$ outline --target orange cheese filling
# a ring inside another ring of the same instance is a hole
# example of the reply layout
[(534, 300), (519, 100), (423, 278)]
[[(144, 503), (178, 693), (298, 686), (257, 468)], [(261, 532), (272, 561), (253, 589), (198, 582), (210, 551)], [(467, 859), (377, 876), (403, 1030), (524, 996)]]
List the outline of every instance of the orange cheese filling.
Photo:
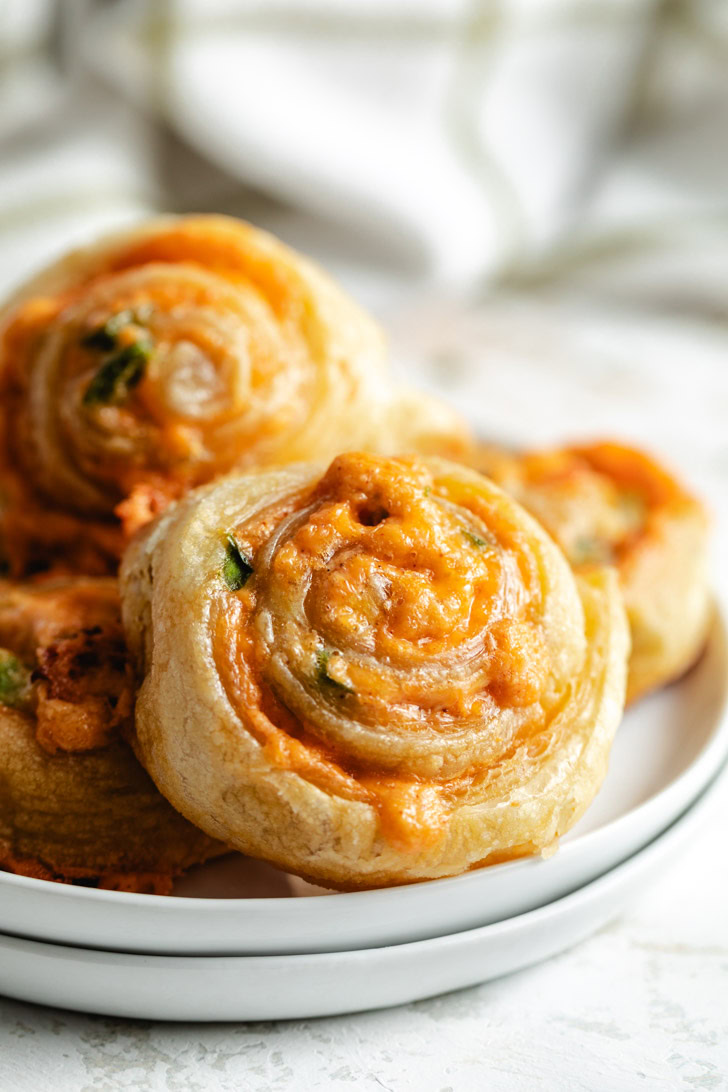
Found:
[(141, 526), (189, 488), (229, 471), (247, 453), (263, 450), (305, 417), (314, 371), (307, 367), (306, 354), (315, 348), (301, 283), (274, 258), (252, 252), (237, 231), (207, 224), (180, 224), (125, 247), (65, 292), (20, 302), (0, 334), (0, 461), (2, 554), (14, 577), (68, 562), (71, 570), (95, 573), (113, 572), (126, 540)]
[(8, 589), (0, 601), (0, 648), (27, 672), (28, 686), (19, 705), (6, 695), (4, 699), (34, 719), (37, 742), (49, 753), (88, 751), (106, 746), (130, 720), (133, 712), (133, 687), (121, 625), (117, 592), (112, 582), (88, 582), (68, 586), (38, 585), (28, 590)]
[[(445, 741), (472, 721), (480, 729), (507, 707), (523, 715), (516, 737), (489, 739), (493, 764), (510, 755), (523, 733), (541, 729), (552, 664), (540, 628), (541, 575), (525, 533), (515, 525), (503, 500), (446, 477), (436, 477), (414, 460), (389, 460), (355, 453), (337, 458), (313, 492), (242, 522), (233, 533), (254, 571), (242, 589), (226, 595), (213, 612), (213, 644), (219, 675), (232, 706), (274, 765), (295, 772), (328, 793), (370, 804), (377, 810), (384, 835), (395, 843), (415, 847), (437, 841), (459, 796), (488, 770), (465, 759), (455, 774), (399, 773), (396, 764), (378, 758), (376, 737), (394, 723), (415, 742), (423, 732)], [(364, 726), (373, 741), (371, 753), (359, 753), (338, 730), (341, 720)]]
[[(699, 504), (665, 469), (645, 453), (614, 442), (602, 442), (555, 451), (526, 453), (509, 463), (508, 458), (496, 460), (492, 471), (495, 479), (514, 491), (517, 498), (531, 510), (557, 540), (574, 566), (610, 563), (622, 567), (635, 553), (661, 541), (665, 519), (689, 509), (699, 509)], [(485, 472), (490, 472), (486, 461)]]

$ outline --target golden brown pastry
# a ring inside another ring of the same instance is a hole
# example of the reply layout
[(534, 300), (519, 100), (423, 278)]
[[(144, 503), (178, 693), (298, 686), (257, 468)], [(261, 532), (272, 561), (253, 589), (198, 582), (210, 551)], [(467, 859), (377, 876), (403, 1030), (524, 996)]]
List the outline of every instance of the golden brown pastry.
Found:
[(384, 427), (376, 450), (393, 455), (401, 450), (427, 456), (432, 455), (467, 463), (478, 449), (471, 429), (455, 410), (446, 403), (416, 388), (402, 387), (394, 392), (389, 410), (384, 419)]
[(614, 442), (602, 442), (556, 450), (513, 455), (495, 448), (483, 448), (476, 464), (536, 516), (560, 545), (576, 570), (585, 571), (594, 565), (615, 564), (619, 572), (631, 628), (632, 644), (628, 683), (629, 702), (677, 677), (694, 662), (705, 642), (713, 606), (707, 579), (708, 517), (702, 505), (659, 463), (639, 450)]
[[(159, 219), (68, 255), (22, 288), (0, 314), (0, 532), (13, 577), (50, 565), (86, 573), (114, 572), (125, 538), (177, 496), (236, 467), (267, 465), (332, 454), (356, 445), (391, 446), (396, 399), (388, 377), (382, 335), (372, 320), (315, 266), (271, 236), (247, 224), (220, 216)], [(456, 427), (452, 415), (434, 429)]]
[(582, 814), (601, 784), (624, 701), (628, 632), (615, 572), (598, 568), (579, 580), (541, 526), (500, 489), (472, 470), (440, 459), (394, 458), (357, 453), (338, 456), (325, 472), (307, 465), (224, 480), (187, 496), (143, 532), (129, 548), (121, 572), (124, 622), (140, 678), (134, 748), (160, 789), (179, 810), (213, 837), (330, 887), (363, 888), (440, 877), (551, 846)]
[(120, 734), (132, 720), (133, 694), (121, 626), (117, 587), (112, 580), (79, 578), (36, 585), (3, 585), (0, 589), (0, 869), (45, 879), (86, 882), (119, 889), (167, 893), (176, 874), (224, 850), (174, 811), (160, 795)]

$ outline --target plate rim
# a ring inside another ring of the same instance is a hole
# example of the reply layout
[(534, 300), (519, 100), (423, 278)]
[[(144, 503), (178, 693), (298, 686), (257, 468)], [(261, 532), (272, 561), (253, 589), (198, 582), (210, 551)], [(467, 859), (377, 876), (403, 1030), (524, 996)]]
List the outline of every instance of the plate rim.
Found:
[(390, 953), (415, 955), (435, 949), (446, 950), (460, 943), (475, 942), (487, 935), (491, 938), (500, 938), (534, 924), (542, 924), (580, 906), (591, 904), (614, 886), (667, 854), (676, 840), (679, 848), (691, 830), (699, 827), (728, 785), (728, 760), (726, 760), (696, 800), (689, 804), (673, 822), (646, 845), (602, 875), (571, 892), (544, 905), (496, 922), (439, 936), (396, 944), (329, 952), (261, 954), (150, 954), (113, 951), (30, 939), (0, 932), (0, 947), (35, 950), (51, 949), (68, 959), (81, 960), (86, 963), (111, 961), (114, 965), (129, 964), (180, 970), (188, 965), (199, 966), (200, 960), (208, 964), (244, 964), (254, 970), (265, 965), (280, 968), (293, 962), (292, 969), (303, 968), (312, 961), (320, 965), (350, 961), (363, 962), (371, 959), (374, 953), (384, 958), (395, 958)]
[[(222, 898), (195, 896), (158, 895), (78, 886), (0, 871), (0, 890), (6, 885), (33, 892), (106, 905), (198, 912), (209, 914), (239, 912), (276, 914), (275, 906), (280, 906), (280, 913), (295, 913), (290, 904), (311, 903), (311, 899), (270, 897), (242, 898)], [(657, 809), (667, 795), (675, 795), (686, 782), (704, 776), (698, 792), (656, 837), (660, 837), (698, 800), (712, 783), (728, 754), (728, 670), (721, 675), (720, 705), (712, 731), (706, 743), (685, 769), (645, 801), (604, 825), (560, 846), (559, 856), (567, 855), (611, 837), (625, 826)], [(444, 891), (456, 884), (456, 892), (468, 885), (475, 885), (485, 869), (473, 869), (460, 875), (371, 890), (347, 892), (326, 891), (314, 897), (317, 904), (334, 901), (344, 911), (365, 910), (375, 900), (389, 902), (402, 897), (415, 899), (422, 888)], [(701, 654), (688, 671), (693, 669), (711, 651), (721, 657), (724, 666), (728, 665), (728, 623), (722, 604), (714, 600), (713, 614), (707, 639)], [(523, 870), (542, 861), (541, 853), (488, 866), (487, 871), (497, 870), (500, 875)]]

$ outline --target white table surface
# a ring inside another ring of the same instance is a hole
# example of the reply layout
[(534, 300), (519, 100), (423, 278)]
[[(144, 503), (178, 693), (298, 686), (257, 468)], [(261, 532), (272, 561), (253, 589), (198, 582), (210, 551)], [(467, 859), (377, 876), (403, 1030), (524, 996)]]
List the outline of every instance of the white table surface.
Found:
[[(239, 1025), (167, 1025), (82, 1016), (0, 999), (0, 1091), (9, 1092), (133, 1089), (202, 1092), (225, 1090), (329, 1089), (404, 1092), (531, 1092), (535, 1089), (594, 1092), (640, 1089), (728, 1089), (728, 797), (701, 839), (611, 925), (582, 944), (544, 964), (490, 984), (393, 1010), (320, 1020)], [(469, 310), (434, 299), (388, 308), (395, 352), (402, 368), (433, 389), (443, 390), (490, 434), (530, 444), (583, 435), (619, 435), (643, 442), (669, 458), (709, 501), (716, 515), (715, 577), (724, 598), (728, 585), (716, 562), (728, 543), (728, 327), (719, 315), (699, 321), (596, 310), (588, 305), (507, 299)]]

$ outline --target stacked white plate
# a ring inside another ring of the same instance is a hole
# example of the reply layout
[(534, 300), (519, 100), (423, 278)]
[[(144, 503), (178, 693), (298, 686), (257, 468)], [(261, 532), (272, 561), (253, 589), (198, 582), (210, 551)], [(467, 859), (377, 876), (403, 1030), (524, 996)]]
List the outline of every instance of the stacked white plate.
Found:
[(594, 805), (551, 857), (524, 859), (472, 872), (458, 878), (355, 894), (328, 893), (262, 864), (235, 855), (199, 868), (178, 884), (174, 897), (164, 898), (66, 886), (0, 873), (0, 992), (15, 998), (105, 1014), (171, 1020), (234, 1020), (312, 1017), (398, 1004), (480, 982), (523, 967), (573, 945), (610, 919), (695, 837), (715, 798), (728, 784), (728, 719), (725, 714), (728, 659), (723, 625), (717, 618), (704, 657), (680, 682), (629, 709), (615, 742), (608, 776)]

